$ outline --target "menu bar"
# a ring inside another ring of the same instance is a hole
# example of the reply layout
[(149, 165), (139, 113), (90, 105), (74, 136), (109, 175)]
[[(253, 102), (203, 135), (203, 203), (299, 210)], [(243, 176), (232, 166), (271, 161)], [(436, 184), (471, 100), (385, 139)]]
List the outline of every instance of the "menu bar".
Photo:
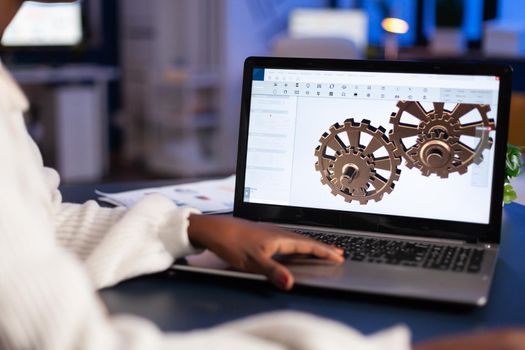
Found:
[(387, 100), (405, 100), (456, 103), (495, 104), (495, 99), (494, 92), (490, 90), (451, 88), (444, 88), (417, 86), (396, 86), (364, 84), (326, 83), (296, 82), (274, 81), (253, 81), (253, 94), (280, 96), (313, 97), (345, 98), (352, 99)]

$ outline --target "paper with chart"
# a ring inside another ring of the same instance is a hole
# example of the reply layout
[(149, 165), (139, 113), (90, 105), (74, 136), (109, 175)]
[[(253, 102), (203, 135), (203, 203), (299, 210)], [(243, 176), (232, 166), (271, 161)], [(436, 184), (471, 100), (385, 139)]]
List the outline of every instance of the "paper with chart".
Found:
[(142, 189), (113, 193), (102, 192), (97, 190), (96, 192), (99, 196), (99, 200), (115, 205), (120, 206), (130, 207), (140, 199), (149, 194), (157, 193), (161, 194), (174, 201), (177, 206), (184, 207), (190, 207), (198, 209), (203, 213), (211, 214), (216, 213), (225, 213), (233, 211), (233, 206), (235, 186), (235, 176), (233, 175), (224, 179), (203, 181), (169, 186), (146, 188)]

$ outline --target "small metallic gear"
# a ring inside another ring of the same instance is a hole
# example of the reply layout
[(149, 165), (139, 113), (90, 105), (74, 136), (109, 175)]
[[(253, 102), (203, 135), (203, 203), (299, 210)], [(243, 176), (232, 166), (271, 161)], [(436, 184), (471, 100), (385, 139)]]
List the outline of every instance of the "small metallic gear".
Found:
[[(369, 120), (363, 120), (359, 123), (347, 118), (343, 125), (335, 124), (329, 128), (329, 133), (324, 133), (319, 140), (320, 144), (316, 148), (314, 153), (317, 158), (315, 169), (321, 173), (321, 183), (330, 187), (333, 195), (340, 195), (348, 202), (355, 200), (364, 205), (370, 200), (380, 201), (385, 193), (390, 193), (394, 188), (394, 182), (398, 180), (401, 172), (398, 167), (401, 162), (401, 158), (395, 155), (393, 143), (389, 141), (385, 134), (385, 129), (381, 127), (377, 128), (371, 126)], [(362, 134), (370, 135), (372, 139), (365, 145), (361, 144)], [(341, 138), (342, 134), (347, 136), (348, 145)], [(388, 174), (385, 178), (377, 170), (383, 170), (382, 174)]]
[[(466, 173), (468, 166), (473, 163), (479, 164), (483, 160), (482, 152), (492, 146), (493, 140), (489, 135), (490, 131), (495, 129), (494, 119), (488, 119), (489, 105), (459, 103), (452, 111), (444, 110), (444, 103), (433, 102), (434, 110), (426, 111), (418, 101), (399, 101), (397, 105), (399, 109), (397, 113), (393, 113), (390, 119), (393, 127), (389, 135), (396, 147), (396, 155), (404, 157), (406, 166), (410, 168), (415, 167), (421, 170), (423, 175), (427, 176), (433, 173), (443, 178), (447, 177), (452, 172)], [(469, 123), (462, 123), (461, 118), (475, 110), (479, 116), (477, 121)], [(477, 144), (473, 149), (460, 140), (462, 136), (470, 136), (477, 139)], [(401, 120), (405, 112), (419, 120), (418, 124), (403, 123)], [(416, 144), (406, 145), (408, 138), (416, 136)]]
[(438, 133), (433, 131), (429, 134), (425, 134), (417, 140), (417, 144), (408, 151), (408, 155), (414, 160), (414, 164), (416, 168), (420, 169), (422, 175), (427, 176), (431, 174), (435, 174), (442, 178), (447, 178), (450, 173), (455, 172), (462, 174), (467, 173), (467, 167), (463, 163), (464, 153), (458, 142), (451, 142), (452, 137), (446, 137), (444, 133)]

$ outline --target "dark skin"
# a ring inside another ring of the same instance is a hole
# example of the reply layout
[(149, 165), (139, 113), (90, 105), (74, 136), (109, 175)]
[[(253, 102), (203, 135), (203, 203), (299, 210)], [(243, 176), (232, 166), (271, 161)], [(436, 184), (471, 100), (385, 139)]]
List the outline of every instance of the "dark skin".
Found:
[[(294, 281), (293, 276), (287, 268), (272, 259), (275, 254), (308, 254), (337, 263), (342, 263), (343, 259), (341, 250), (283, 230), (274, 226), (258, 224), (230, 217), (216, 216), (191, 215), (188, 233), (190, 241), (196, 246), (206, 248), (212, 251), (239, 270), (254, 272), (266, 275), (270, 281), (281, 289), (288, 290), (292, 288)], [(415, 345), (414, 350), (525, 350), (525, 331), (518, 329), (496, 330), (428, 341)], [(22, 4), (24, 0), (0, 0), (0, 37)], [(40, 2), (66, 2), (68, 1), (48, 0)]]
[(239, 270), (264, 274), (278, 287), (285, 290), (291, 289), (294, 282), (293, 276), (287, 268), (271, 258), (276, 254), (310, 254), (337, 263), (343, 263), (342, 250), (322, 244), (271, 225), (258, 224), (243, 220), (227, 217), (191, 215), (190, 220), (189, 235), (190, 239), (195, 245), (207, 248), (212, 251)]

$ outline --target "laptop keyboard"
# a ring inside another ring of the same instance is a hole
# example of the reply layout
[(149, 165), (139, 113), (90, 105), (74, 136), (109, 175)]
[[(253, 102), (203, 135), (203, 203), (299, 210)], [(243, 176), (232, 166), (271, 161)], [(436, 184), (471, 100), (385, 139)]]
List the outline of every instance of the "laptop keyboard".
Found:
[(459, 272), (478, 273), (481, 268), (484, 254), (484, 250), (480, 249), (428, 243), (419, 243), (397, 240), (341, 235), (299, 230), (294, 230), (294, 232), (310, 237), (330, 245), (334, 245), (344, 250), (346, 258), (353, 261), (416, 267), (441, 270), (448, 270)]

